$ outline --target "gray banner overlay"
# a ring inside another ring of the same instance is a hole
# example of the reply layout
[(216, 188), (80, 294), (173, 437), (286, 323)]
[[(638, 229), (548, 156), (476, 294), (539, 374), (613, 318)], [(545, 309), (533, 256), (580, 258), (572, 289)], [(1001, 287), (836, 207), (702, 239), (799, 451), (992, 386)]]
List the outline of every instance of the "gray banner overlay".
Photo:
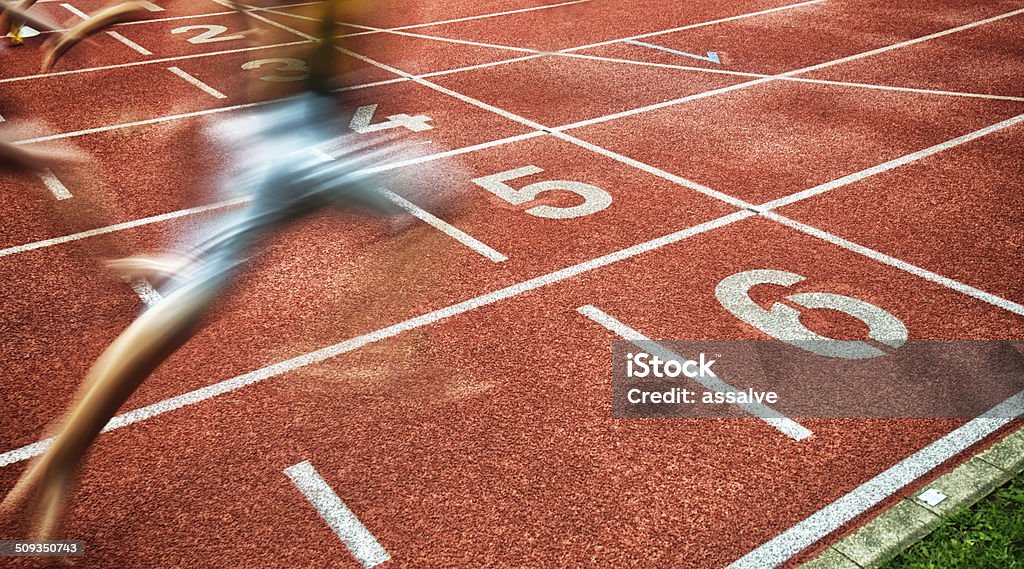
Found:
[(1024, 341), (907, 341), (895, 348), (884, 343), (834, 340), (822, 341), (733, 340), (675, 341), (615, 341), (612, 352), (612, 410), (616, 418), (750, 417), (751, 404), (768, 409), (768, 416), (802, 418), (975, 418), (1008, 398), (1024, 390)]
[(54, 557), (60, 556), (81, 557), (84, 553), (84, 541), (80, 540), (60, 541), (38, 541), (16, 540), (0, 540), (0, 557)]

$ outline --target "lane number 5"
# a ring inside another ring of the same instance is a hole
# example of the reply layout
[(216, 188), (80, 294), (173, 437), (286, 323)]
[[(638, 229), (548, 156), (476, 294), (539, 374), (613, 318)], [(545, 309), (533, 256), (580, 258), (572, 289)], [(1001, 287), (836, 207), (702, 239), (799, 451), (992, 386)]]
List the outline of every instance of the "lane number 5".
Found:
[(540, 173), (545, 170), (533, 165), (528, 165), (522, 167), (495, 174), (474, 179), (472, 181), (502, 199), (514, 205), (519, 205), (532, 201), (543, 192), (559, 190), (572, 192), (583, 198), (583, 203), (569, 207), (558, 207), (547, 205), (540, 205), (524, 210), (528, 214), (539, 217), (553, 219), (566, 219), (582, 217), (606, 209), (612, 202), (612, 197), (603, 189), (586, 183), (563, 180), (551, 180), (536, 182), (517, 189), (507, 184), (508, 181)]

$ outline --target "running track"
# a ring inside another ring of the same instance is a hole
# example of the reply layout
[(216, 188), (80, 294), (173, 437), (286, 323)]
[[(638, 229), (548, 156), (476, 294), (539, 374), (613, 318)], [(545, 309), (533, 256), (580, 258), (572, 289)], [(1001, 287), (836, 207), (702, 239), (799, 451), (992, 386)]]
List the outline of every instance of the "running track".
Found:
[[(713, 291), (722, 278), (751, 269), (785, 270), (807, 278), (794, 286), (759, 291), (766, 304), (793, 292), (831, 291), (862, 299), (897, 315), (915, 339), (1024, 339), (1022, 144), (1024, 140), (1024, 1), (921, 0), (903, 3), (826, 0), (689, 2), (598, 0), (549, 6), (534, 0), (435, 1), (416, 6), (394, 0), (344, 29), (351, 37), (352, 110), (376, 105), (373, 125), (403, 112), (430, 129), (405, 129), (421, 157), (381, 168), (386, 181), (421, 218), (399, 223), (336, 215), (316, 216), (284, 232), (262, 253), (204, 330), (145, 384), (100, 438), (86, 464), (64, 537), (87, 542), (82, 566), (575, 566), (756, 567), (800, 562), (1012, 427), (1024, 409), (1024, 394), (1007, 400), (988, 418), (965, 420), (800, 420), (797, 435), (756, 419), (615, 421), (609, 413), (610, 345), (623, 325), (650, 338), (768, 338), (721, 307)], [(259, 46), (234, 37), (238, 22), (213, 0), (169, 0), (143, 20), (120, 25), (40, 75), (37, 49), (7, 50), (0, 61), (0, 115), (25, 144), (55, 143), (95, 157), (89, 168), (2, 179), (0, 302), (0, 492), (9, 489), (94, 359), (150, 298), (144, 284), (128, 285), (104, 271), (98, 260), (168, 246), (240, 204), (211, 194), (224, 158), (199, 135), (205, 122), (257, 103), (244, 95), (244, 75), (295, 77), (281, 62), (242, 69), (247, 61), (280, 58), (288, 46), (309, 44), (315, 11), (299, 3), (258, 11)], [(527, 166), (536, 166), (511, 186), (561, 179), (596, 186), (612, 199), (604, 209), (570, 219), (543, 218), (527, 211), (539, 205), (568, 209), (581, 201), (565, 190), (514, 206), (472, 180)], [(103, 6), (106, 0), (41, 1), (35, 9), (68, 23)], [(831, 311), (811, 311), (806, 322), (824, 333), (856, 334), (860, 330)], [(210, 42), (187, 41), (204, 31), (187, 26), (224, 26)], [(16, 526), (5, 520), (0, 535), (18, 537)]]

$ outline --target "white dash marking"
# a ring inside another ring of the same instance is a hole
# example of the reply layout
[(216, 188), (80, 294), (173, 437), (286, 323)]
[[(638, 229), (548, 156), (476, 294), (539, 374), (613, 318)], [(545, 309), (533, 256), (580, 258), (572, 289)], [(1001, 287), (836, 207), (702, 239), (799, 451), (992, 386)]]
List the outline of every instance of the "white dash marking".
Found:
[(934, 507), (949, 497), (942, 492), (934, 488), (929, 488), (918, 496), (919, 499), (930, 506)]
[(165, 11), (165, 9), (151, 2), (145, 1), (141, 3), (144, 8), (149, 11), (154, 12), (160, 12)]
[(82, 11), (67, 3), (62, 3), (61, 6), (62, 7), (76, 16), (84, 20), (89, 18), (88, 14)]
[(72, 198), (73, 196), (67, 188), (55, 175), (51, 170), (46, 169), (39, 174), (39, 176), (44, 184), (53, 194), (57, 200), (64, 200)]
[(225, 99), (227, 96), (186, 72), (177, 67), (167, 67), (168, 70), (212, 96), (219, 99)]
[[(682, 361), (683, 358), (618, 320), (592, 305), (586, 305), (576, 309), (579, 313), (599, 324), (620, 337), (633, 343), (664, 360), (673, 360)], [(786, 417), (767, 406), (757, 403), (737, 404), (748, 413), (759, 418), (784, 434), (797, 441), (803, 440), (811, 436), (812, 432), (795, 421)], [(720, 392), (739, 392), (736, 388), (717, 378), (698, 377), (693, 380), (710, 390)]]
[(386, 551), (355, 515), (335, 493), (308, 461), (304, 461), (283, 470), (293, 483), (298, 488), (363, 567), (368, 569), (390, 560), (390, 556)]
[[(385, 188), (378, 189), (391, 201), (414, 216), (490, 260), (494, 262), (502, 262), (507, 260), (506, 256), (454, 226), (448, 223), (399, 195)], [(334, 161), (333, 157), (319, 149), (313, 151), (324, 161)]]
[(494, 262), (502, 262), (507, 260), (506, 256), (459, 229), (423, 209), (395, 193), (383, 188), (381, 190), (388, 199), (414, 216), (449, 236), (483, 256)]
[(136, 279), (129, 282), (133, 289), (147, 307), (152, 307), (159, 303), (163, 298), (161, 294), (154, 288), (148, 280), (144, 279)]
[(143, 55), (152, 55), (154, 53), (143, 47), (119, 33), (115, 31), (108, 31), (107, 34), (130, 48)]
[(1, 114), (0, 117), (0, 123), (5, 122), (6, 120)]

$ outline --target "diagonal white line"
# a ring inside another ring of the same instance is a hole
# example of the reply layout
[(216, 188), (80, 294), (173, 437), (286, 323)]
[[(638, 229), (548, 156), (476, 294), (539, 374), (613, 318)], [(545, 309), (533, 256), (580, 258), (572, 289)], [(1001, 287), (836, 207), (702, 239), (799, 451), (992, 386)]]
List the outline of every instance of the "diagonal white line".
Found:
[(1024, 413), (1024, 391), (996, 406), (984, 415), (970, 421), (879, 474), (767, 542), (759, 546), (731, 564), (730, 569), (757, 569), (782, 565), (798, 553), (927, 473), (955, 455), (967, 449)]
[(758, 209), (770, 210), (779, 208), (808, 198), (867, 178), (899, 167), (977, 139), (1020, 123), (1024, 120), (1024, 113), (964, 135), (900, 157), (819, 185), (760, 205)]
[(224, 94), (177, 67), (168, 67), (167, 70), (181, 78), (217, 99), (224, 99), (228, 97)]
[[(732, 213), (698, 225), (638, 244), (580, 263), (457, 303), (351, 339), (259, 369), (174, 397), (115, 416), (104, 428), (105, 433), (173, 411), (320, 362), (411, 330), (416, 329), (562, 281), (684, 240), (753, 216), (752, 212), (744, 210)], [(23, 461), (43, 453), (53, 443), (51, 438), (23, 446), (0, 454), (0, 467)]]
[(358, 518), (337, 495), (307, 460), (283, 470), (286, 475), (314, 507), (319, 514), (364, 568), (369, 569), (390, 560), (390, 556)]
[(719, 19), (686, 25), (674, 28), (598, 42), (580, 46), (559, 50), (559, 53), (566, 53), (622, 42), (628, 40), (634, 40), (702, 27), (733, 21), (744, 19), (816, 4), (823, 2), (825, 0), (810, 0), (803, 2), (782, 6), (754, 12), (746, 13)]
[(859, 254), (879, 262), (896, 268), (924, 279), (993, 305), (1018, 315), (1024, 316), (1024, 306), (930, 271), (824, 231), (777, 214), (773, 212), (762, 212), (763, 216), (802, 232)]
[[(578, 312), (620, 337), (636, 345), (646, 351), (667, 361), (673, 360), (681, 361), (685, 359), (601, 310), (591, 305), (585, 305), (577, 309)], [(802, 441), (812, 436), (812, 432), (798, 423), (767, 406), (759, 403), (736, 404), (751, 415), (758, 418), (796, 441)], [(696, 377), (692, 380), (710, 390), (720, 392), (739, 392), (736, 388), (717, 378)]]
[(119, 33), (115, 31), (108, 31), (107, 34), (135, 51), (143, 55), (153, 55), (152, 52)]

